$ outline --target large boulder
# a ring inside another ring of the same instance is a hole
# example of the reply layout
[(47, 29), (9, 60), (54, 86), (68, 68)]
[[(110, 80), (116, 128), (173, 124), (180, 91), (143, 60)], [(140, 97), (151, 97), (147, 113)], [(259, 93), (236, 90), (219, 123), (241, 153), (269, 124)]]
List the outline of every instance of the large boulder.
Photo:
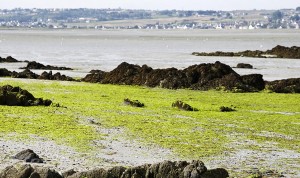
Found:
[(269, 82), (267, 82), (266, 87), (267, 89), (277, 93), (300, 93), (300, 78), (291, 78), (289, 79), (277, 80)]
[(19, 87), (13, 87), (9, 85), (5, 85), (5, 86), (0, 87), (0, 105), (17, 106), (35, 106), (42, 105), (47, 106), (51, 105), (52, 101), (47, 99), (45, 100), (44, 100), (41, 98), (35, 98), (31, 93), (26, 90), (24, 90)]
[(11, 74), (13, 73), (5, 68), (0, 68), (0, 77), (7, 77), (13, 75)]
[(222, 87), (227, 90), (250, 91), (257, 91), (262, 90), (260, 86), (257, 89), (257, 84), (254, 82), (248, 82), (248, 80), (244, 79), (238, 74), (229, 66), (224, 64), (217, 61), (217, 62), (210, 64), (206, 64), (194, 65), (187, 68), (183, 70), (179, 70), (175, 68), (159, 69), (153, 69), (145, 65), (141, 66), (129, 64), (125, 62), (121, 63), (118, 67), (111, 71), (110, 72), (96, 71), (87, 75), (82, 81), (95, 83), (114, 84), (137, 85), (142, 85), (150, 87), (160, 87), (164, 88), (173, 89), (187, 88), (197, 90), (207, 90), (214, 89)]

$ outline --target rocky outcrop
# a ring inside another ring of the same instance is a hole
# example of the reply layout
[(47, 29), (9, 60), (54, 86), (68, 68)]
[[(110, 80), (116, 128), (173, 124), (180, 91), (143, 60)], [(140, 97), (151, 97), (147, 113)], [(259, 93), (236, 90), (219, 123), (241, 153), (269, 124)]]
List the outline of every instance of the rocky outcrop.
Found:
[(19, 165), (9, 166), (4, 169), (0, 174), (0, 178), (63, 178), (59, 173), (51, 169), (42, 167), (32, 167), (31, 165), (27, 164), (23, 165)]
[(277, 46), (271, 49), (272, 50), (262, 51), (258, 50), (252, 51), (248, 50), (240, 52), (225, 52), (219, 51), (210, 53), (200, 52), (193, 52), (192, 55), (199, 56), (213, 56), (240, 57), (246, 57), (265, 58), (283, 58), (300, 59), (300, 47), (294, 46), (290, 47), (280, 46), (282, 45), (277, 45)]
[(39, 75), (38, 75), (34, 73), (28, 69), (25, 69), (25, 70), (21, 72), (17, 72), (13, 71), (11, 77), (14, 78), (24, 78), (33, 79), (37, 79)]
[(228, 173), (225, 169), (219, 168), (217, 169), (207, 170), (203, 162), (199, 161), (193, 161), (189, 163), (185, 161), (179, 161), (175, 162), (167, 161), (162, 162), (154, 164), (147, 164), (135, 167), (130, 168), (126, 168), (119, 166), (106, 170), (101, 168), (85, 172), (80, 172), (71, 174), (64, 174), (66, 178), (79, 178), (83, 177), (96, 178), (102, 177), (100, 178), (224, 178), (229, 177)]
[(0, 77), (7, 77), (13, 75), (11, 74), (13, 73), (5, 68), (0, 68)]
[(0, 178), (64, 178), (84, 178), (82, 177), (91, 178), (225, 178), (229, 177), (228, 172), (224, 169), (220, 168), (208, 170), (202, 161), (192, 161), (191, 163), (184, 161), (178, 161), (174, 162), (168, 161), (163, 162), (154, 164), (146, 164), (139, 166), (127, 168), (121, 166), (117, 166), (109, 169), (108, 170), (101, 168), (83, 172), (77, 172), (73, 170), (69, 170), (61, 175), (57, 172), (48, 168), (35, 166), (33, 168), (30, 164), (9, 166), (4, 169), (0, 174)]
[(289, 78), (291, 79), (277, 80), (269, 82), (267, 82), (266, 87), (266, 89), (270, 90), (277, 93), (300, 93), (300, 78)]
[(47, 65), (46, 66), (42, 64), (35, 61), (29, 61), (26, 67), (22, 67), (21, 69), (34, 69), (49, 70), (73, 70), (72, 68), (64, 67), (59, 67), (55, 66)]
[(24, 150), (18, 153), (14, 156), (12, 157), (15, 159), (17, 159), (22, 160), (26, 162), (39, 163), (43, 163), (43, 159), (39, 157), (36, 153), (33, 152), (33, 150), (27, 149), (25, 150)]
[[(164, 88), (173, 89), (188, 88), (196, 90), (204, 90), (215, 89), (219, 87), (223, 87), (224, 89), (229, 90), (237, 89), (240, 91), (245, 91), (249, 92), (262, 90), (264, 87), (264, 82), (261, 75), (257, 74), (251, 75), (251, 77), (244, 78), (238, 74), (229, 66), (222, 63), (218, 62), (207, 64), (194, 65), (187, 68), (183, 70), (179, 70), (175, 68), (161, 69), (153, 69), (145, 64), (141, 67), (137, 65), (134, 65), (123, 62), (116, 68), (110, 72), (96, 71), (93, 73), (87, 75), (82, 81), (95, 83), (112, 84), (138, 85), (142, 85), (152, 87), (160, 87)], [(258, 86), (259, 83), (262, 86)], [(252, 82), (255, 81), (255, 84)]]
[(26, 90), (24, 90), (19, 87), (13, 87), (9, 85), (5, 85), (5, 86), (0, 87), (0, 105), (17, 106), (35, 106), (42, 105), (47, 106), (51, 105), (52, 101), (47, 99), (45, 100), (44, 100), (41, 98), (36, 98), (30, 93)]
[(19, 61), (14, 58), (10, 56), (8, 56), (5, 58), (0, 57), (0, 63), (12, 63), (17, 62), (21, 62), (23, 61)]
[(52, 71), (48, 72), (44, 71), (41, 75), (36, 78), (38, 79), (49, 80), (53, 80), (68, 81), (74, 81), (76, 80), (71, 77), (69, 77), (65, 75), (63, 75), (58, 72), (54, 74), (52, 74)]

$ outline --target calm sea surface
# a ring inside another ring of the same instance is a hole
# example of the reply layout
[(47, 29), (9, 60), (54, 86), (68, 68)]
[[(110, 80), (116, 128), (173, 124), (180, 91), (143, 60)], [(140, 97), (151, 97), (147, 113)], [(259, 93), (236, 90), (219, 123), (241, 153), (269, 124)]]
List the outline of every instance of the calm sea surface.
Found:
[[(245, 74), (258, 73), (263, 74), (265, 80), (271, 80), (296, 77), (300, 77), (300, 59), (265, 59), (234, 57), (200, 57), (191, 55), (192, 52), (234, 51), (251, 50), (265, 50), (270, 49), (277, 45), (294, 46), (300, 46), (300, 30), (111, 30), (107, 31), (97, 30), (26, 30), (0, 30), (0, 57), (12, 56), (19, 60), (35, 60), (45, 64), (71, 67), (77, 69), (74, 71), (63, 71), (62, 73), (75, 77), (83, 77), (92, 69), (98, 69), (107, 71), (111, 70), (124, 61), (135, 64), (141, 65), (146, 64), (154, 68), (160, 68), (175, 67), (181, 69), (194, 64), (207, 63), (213, 63), (216, 61), (220, 61), (234, 67), (239, 62), (249, 63), (253, 65), (256, 69), (234, 69), (240, 74)], [(1, 67), (19, 71), (18, 67), (27, 65), (24, 63), (19, 64), (0, 64)], [(40, 73), (43, 71), (34, 71)]]

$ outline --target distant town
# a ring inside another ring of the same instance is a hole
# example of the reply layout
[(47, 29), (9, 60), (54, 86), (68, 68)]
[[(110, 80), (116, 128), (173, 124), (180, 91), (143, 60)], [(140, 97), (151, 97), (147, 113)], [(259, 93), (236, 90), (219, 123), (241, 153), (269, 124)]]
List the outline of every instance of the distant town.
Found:
[(300, 23), (300, 7), (295, 7), (295, 9), (267, 10), (252, 10), (220, 11), (204, 10), (195, 11), (173, 10), (139, 10), (117, 9), (88, 9), (84, 8), (74, 9), (25, 9), (21, 8), (11, 9), (0, 9), (0, 28), (36, 28), (59, 29), (98, 29), (102, 30), (109, 29), (299, 29)]

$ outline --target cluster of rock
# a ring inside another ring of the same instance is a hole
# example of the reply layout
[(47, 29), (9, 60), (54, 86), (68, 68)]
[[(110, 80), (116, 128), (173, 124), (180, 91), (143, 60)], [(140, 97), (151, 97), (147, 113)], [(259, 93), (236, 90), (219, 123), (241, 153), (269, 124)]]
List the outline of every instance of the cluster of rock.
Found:
[(49, 70), (74, 70), (71, 68), (65, 67), (61, 67), (48, 65), (44, 66), (46, 65), (39, 63), (35, 61), (28, 61), (28, 63), (26, 67), (19, 68), (22, 69), (34, 69)]
[(44, 72), (40, 75), (34, 73), (28, 69), (23, 70), (25, 71), (19, 72), (12, 71), (14, 72), (12, 72), (4, 68), (0, 68), (0, 77), (4, 77), (21, 78), (35, 79), (52, 80), (69, 81), (77, 81), (71, 77), (64, 75), (63, 75), (58, 72), (54, 74), (52, 74), (52, 71), (46, 72), (46, 71)]
[(14, 58), (10, 56), (8, 56), (5, 58), (0, 57), (0, 63), (9, 63), (20, 62), (22, 61), (19, 61)]
[(182, 70), (179, 70), (175, 68), (161, 69), (153, 69), (146, 65), (140, 66), (126, 63), (126, 62), (121, 63), (117, 68), (109, 72), (99, 71), (91, 71), (92, 73), (88, 74), (82, 81), (95, 83), (110, 84), (139, 85), (142, 85), (150, 87), (159, 87), (171, 89), (189, 88), (195, 90), (204, 90), (215, 89), (219, 87), (223, 87), (227, 90), (236, 90), (248, 92), (259, 91), (265, 89), (265, 83), (261, 74), (254, 74), (242, 76), (238, 74), (229, 66), (217, 61), (212, 64), (206, 64), (194, 65)]
[[(159, 69), (154, 69), (146, 65), (140, 66), (126, 63), (126, 62), (121, 63), (117, 68), (109, 72), (98, 70), (93, 70), (83, 78), (80, 80), (86, 82), (108, 84), (141, 85), (151, 87), (160, 87), (170, 89), (179, 89), (183, 88), (197, 90), (221, 89), (238, 92), (253, 92), (260, 91), (266, 88), (274, 92), (285, 93), (300, 93), (299, 89), (300, 87), (299, 78), (291, 79), (287, 79), (269, 82), (264, 82), (262, 74), (253, 74), (240, 76), (229, 66), (217, 61), (218, 62), (213, 63), (194, 65), (182, 70), (179, 70), (175, 68)], [(52, 74), (52, 71), (48, 72), (44, 72), (40, 75), (36, 74), (29, 70), (30, 69), (61, 70), (73, 70), (70, 68), (45, 65), (35, 62), (28, 62), (25, 70), (21, 72), (10, 71), (4, 68), (0, 68), (0, 77), (26, 78), (33, 79), (55, 80), (68, 81), (78, 81), (73, 78), (59, 73)], [(270, 54), (283, 57), (293, 56), (291, 57), (300, 57), (299, 51), (300, 47), (293, 47), (289, 48), (281, 46), (276, 46), (276, 47), (265, 52), (259, 51), (247, 51), (236, 53), (225, 53), (221, 52), (211, 53), (203, 53), (203, 55), (213, 55), (238, 56), (242, 55), (251, 57), (252, 56), (261, 56), (265, 54)], [(240, 63), (236, 66), (239, 68), (254, 68), (251, 64)], [(0, 58), (0, 62), (4, 59), (7, 61), (21, 62), (9, 56), (6, 58)], [(199, 55), (198, 53), (194, 55)]]
[(5, 86), (0, 87), (0, 105), (17, 106), (35, 106), (42, 105), (47, 106), (51, 105), (52, 101), (47, 99), (45, 100), (44, 100), (41, 98), (35, 98), (31, 93), (26, 90), (24, 90), (19, 87), (13, 87), (9, 85), (5, 85)]
[(26, 178), (34, 178), (38, 177), (43, 178), (84, 178), (82, 177), (91, 178), (225, 178), (229, 177), (228, 172), (224, 169), (220, 168), (209, 170), (205, 167), (204, 163), (200, 161), (193, 161), (189, 163), (185, 161), (179, 161), (175, 162), (167, 161), (162, 162), (154, 164), (147, 164), (135, 167), (127, 168), (121, 166), (117, 166), (107, 170), (102, 168), (100, 168), (84, 172), (78, 172), (71, 170), (66, 172), (61, 175), (57, 172), (48, 168), (38, 167), (39, 166), (32, 167), (31, 165), (27, 164), (19, 166), (10, 166), (4, 169), (0, 174), (0, 178), (15, 178), (19, 177)]
[(253, 50), (255, 51), (248, 50), (240, 52), (226, 52), (218, 51), (209, 53), (201, 52), (193, 52), (192, 55), (199, 56), (215, 56), (234, 57), (246, 57), (265, 58), (283, 58), (300, 59), (300, 47), (294, 46), (290, 47), (280, 46), (282, 45), (278, 45), (270, 50), (263, 51), (257, 50)]
[(289, 79), (277, 80), (269, 82), (266, 82), (266, 89), (267, 89), (274, 92), (279, 93), (300, 93), (300, 78), (291, 78)]

